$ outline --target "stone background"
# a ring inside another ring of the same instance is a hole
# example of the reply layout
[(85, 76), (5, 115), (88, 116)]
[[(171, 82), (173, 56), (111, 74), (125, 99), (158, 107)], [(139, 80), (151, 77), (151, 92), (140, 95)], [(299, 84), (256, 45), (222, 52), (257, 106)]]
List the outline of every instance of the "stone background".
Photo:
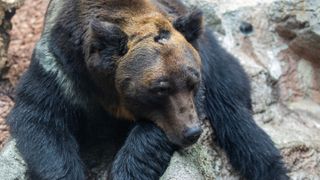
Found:
[[(320, 0), (183, 0), (188, 6), (201, 8), (206, 16), (206, 23), (214, 32), (225, 48), (240, 60), (252, 80), (254, 115), (256, 121), (272, 138), (281, 150), (287, 166), (290, 170), (291, 179), (305, 179), (316, 180), (320, 179)], [(212, 133), (205, 121), (203, 125), (206, 130), (198, 143), (191, 148), (175, 153), (170, 165), (162, 180), (184, 180), (239, 179), (236, 172), (232, 170), (224, 153), (213, 142), (211, 137)], [(14, 141), (10, 141), (0, 153), (0, 179), (24, 178), (25, 169), (23, 162), (14, 148)], [(26, 0), (26, 7), (34, 2), (46, 2), (46, 0), (40, 1)], [(18, 11), (17, 15), (22, 14), (30, 9), (24, 9), (24, 11)]]
[[(4, 125), (4, 120), (13, 105), (14, 93), (14, 89), (21, 75), (29, 64), (34, 45), (39, 36), (42, 29), (42, 23), (48, 2), (47, 0), (11, 0), (10, 3), (5, 4), (2, 2), (9, 2), (9, 0), (4, 1), (0, 0), (0, 23), (0, 28), (0, 149), (3, 145), (3, 143), (8, 136), (8, 128)], [(25, 2), (23, 6), (16, 11), (14, 10), (23, 3)], [(11, 22), (9, 21), (12, 15), (13, 15)], [(11, 39), (9, 45), (9, 34)], [(7, 50), (8, 45), (11, 47)], [(1, 56), (2, 51), (4, 56)]]

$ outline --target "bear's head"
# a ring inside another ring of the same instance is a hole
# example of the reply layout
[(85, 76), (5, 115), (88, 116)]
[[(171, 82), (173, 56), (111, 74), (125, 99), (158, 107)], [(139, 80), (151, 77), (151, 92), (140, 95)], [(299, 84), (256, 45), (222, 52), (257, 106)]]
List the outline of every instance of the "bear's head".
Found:
[(150, 120), (157, 124), (166, 134), (170, 141), (180, 146), (187, 146), (197, 141), (202, 131), (196, 109), (195, 102), (195, 96), (199, 87), (201, 79), (201, 62), (199, 54), (193, 45), (202, 33), (202, 15), (201, 11), (195, 10), (195, 11), (175, 19), (171, 19), (158, 12), (136, 14), (126, 20), (118, 20), (113, 22), (103, 20), (101, 17), (90, 21), (90, 27), (87, 33), (87, 40), (85, 49), (86, 53), (86, 63), (92, 78), (97, 86), (103, 91), (99, 96), (100, 101), (107, 110), (119, 118), (134, 120)]

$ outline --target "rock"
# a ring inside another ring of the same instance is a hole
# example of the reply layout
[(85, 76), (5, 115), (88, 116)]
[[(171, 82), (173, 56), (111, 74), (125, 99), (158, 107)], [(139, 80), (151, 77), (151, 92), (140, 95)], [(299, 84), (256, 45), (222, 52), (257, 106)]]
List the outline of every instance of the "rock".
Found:
[[(196, 6), (203, 10), (206, 16), (206, 22), (218, 37), (224, 47), (239, 59), (252, 81), (252, 95), (255, 120), (271, 137), (284, 156), (284, 160), (290, 171), (289, 175), (293, 180), (308, 179), (320, 179), (320, 60), (319, 56), (320, 32), (320, 5), (319, 0), (307, 0), (303, 1), (297, 0), (238, 0), (234, 1), (216, 0), (182, 0), (189, 6)], [(161, 180), (187, 180), (240, 179), (236, 172), (231, 167), (224, 152), (213, 143), (212, 132), (206, 120), (203, 124), (205, 131), (198, 143), (187, 149), (175, 153), (167, 170)], [(4, 151), (17, 153), (11, 141), (0, 155), (0, 174), (11, 168), (10, 162), (19, 164), (20, 160), (16, 163), (18, 155), (8, 156)], [(20, 170), (15, 179), (24, 179), (25, 169), (23, 162), (19, 168), (12, 168)], [(1, 159), (9, 159), (7, 165), (1, 166)]]
[[(1, 121), (8, 115), (10, 111), (13, 106), (13, 104), (12, 99), (11, 99), (7, 96), (0, 96), (0, 149), (1, 149), (4, 143), (8, 136), (9, 132), (8, 127), (6, 126), (4, 121)], [(0, 84), (0, 88), (2, 88), (1, 86)], [(0, 93), (1, 95), (1, 90)]]
[(14, 8), (20, 7), (24, 2), (26, 0), (0, 0), (0, 6), (5, 8), (7, 10)]
[(24, 0), (0, 0), (0, 48), (0, 79), (6, 67), (7, 63), (7, 52), (10, 40), (8, 32), (11, 28), (11, 23), (10, 21), (15, 12), (15, 9), (19, 7), (19, 6), (23, 4)]
[(13, 140), (9, 140), (7, 144), (5, 146), (0, 153), (0, 178), (3, 180), (21, 180), (26, 179), (26, 167), (24, 162), (19, 153), (15, 147), (15, 141)]

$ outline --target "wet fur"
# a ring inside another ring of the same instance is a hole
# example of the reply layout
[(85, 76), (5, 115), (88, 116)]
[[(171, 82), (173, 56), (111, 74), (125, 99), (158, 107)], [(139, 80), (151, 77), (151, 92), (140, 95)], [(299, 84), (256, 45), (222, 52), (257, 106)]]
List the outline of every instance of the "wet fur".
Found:
[[(136, 32), (136, 27), (127, 25), (126, 19), (136, 13), (135, 19), (144, 18), (143, 13), (151, 10), (160, 14), (153, 14), (148, 20), (159, 19), (159, 27), (167, 27), (166, 22), (160, 19), (166, 17), (172, 24), (175, 18), (188, 14), (188, 10), (177, 1), (155, 0), (150, 1), (144, 0), (105, 1), (89, 0), (54, 0), (50, 4), (47, 14), (45, 27), (41, 39), (34, 51), (31, 64), (28, 70), (22, 78), (17, 90), (16, 104), (6, 122), (10, 125), (12, 135), (17, 141), (17, 147), (28, 164), (30, 179), (57, 179), (78, 180), (85, 179), (85, 166), (79, 154), (82, 147), (99, 142), (103, 142), (110, 145), (111, 157), (116, 156), (111, 164), (109, 179), (124, 180), (133, 179), (146, 180), (159, 178), (165, 170), (176, 147), (169, 142), (163, 131), (153, 124), (145, 122), (129, 122), (118, 118), (121, 117), (129, 119), (132, 115), (123, 110), (119, 102), (117, 91), (109, 91), (107, 108), (99, 105), (99, 97), (106, 97), (99, 89), (116, 86), (110, 79), (101, 79), (107, 83), (106, 87), (97, 87), (94, 82), (84, 62), (85, 53), (83, 49), (86, 45), (91, 18), (96, 17), (106, 19), (111, 23), (115, 23), (127, 34), (129, 39), (140, 33), (154, 33), (153, 27), (149, 28), (147, 32)], [(195, 37), (200, 35), (192, 33), (184, 35), (200, 53), (202, 64), (202, 85), (196, 101), (199, 114), (207, 116), (216, 132), (217, 142), (226, 152), (232, 165), (243, 177), (254, 180), (275, 179), (288, 179), (280, 154), (267, 134), (254, 123), (252, 116), (249, 81), (243, 70), (235, 58), (224, 50), (217, 42), (210, 32), (206, 31), (197, 41)], [(128, 9), (120, 9), (127, 3), (133, 3), (136, 7), (132, 6)], [(114, 69), (114, 64), (104, 64), (109, 68), (111, 73)], [(103, 134), (103, 138), (98, 141), (97, 134)], [(131, 41), (130, 47), (139, 41)], [(189, 32), (184, 29), (180, 29), (181, 33)], [(112, 109), (111, 114), (103, 109)], [(179, 25), (175, 24), (175, 28), (179, 29)], [(182, 17), (179, 21), (184, 22)]]

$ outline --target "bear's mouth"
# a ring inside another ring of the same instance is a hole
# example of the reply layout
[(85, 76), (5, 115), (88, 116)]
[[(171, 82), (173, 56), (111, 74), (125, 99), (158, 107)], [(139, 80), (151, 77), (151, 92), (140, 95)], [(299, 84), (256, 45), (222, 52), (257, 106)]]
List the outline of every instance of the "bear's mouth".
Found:
[(178, 149), (184, 149), (189, 147), (197, 143), (199, 138), (201, 134), (201, 133), (198, 135), (193, 137), (195, 138), (192, 140), (184, 139), (172, 138), (168, 137), (168, 134), (167, 136), (170, 142), (176, 146), (180, 148)]

